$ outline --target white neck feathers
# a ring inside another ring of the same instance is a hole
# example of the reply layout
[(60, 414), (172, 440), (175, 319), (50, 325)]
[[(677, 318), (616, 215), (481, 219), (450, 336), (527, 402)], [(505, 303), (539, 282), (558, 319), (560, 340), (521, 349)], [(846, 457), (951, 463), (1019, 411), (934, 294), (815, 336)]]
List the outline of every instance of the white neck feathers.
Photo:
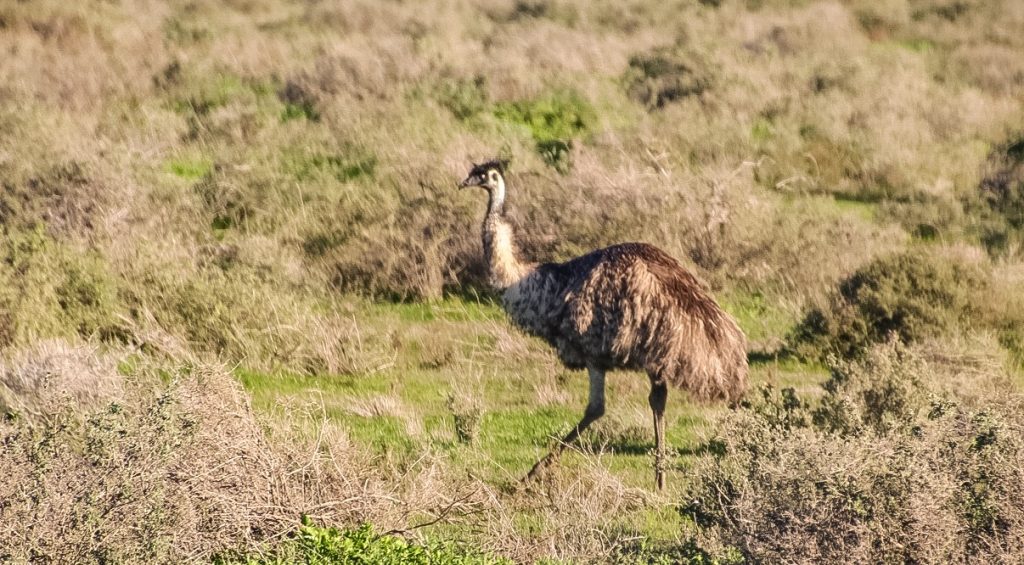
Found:
[(519, 260), (512, 227), (503, 216), (503, 209), (505, 198), (505, 184), (503, 178), (499, 175), (497, 185), (491, 189), (487, 214), (482, 225), (482, 235), (485, 257), (488, 264), (488, 276), (490, 285), (498, 290), (505, 290), (523, 278), (530, 271), (530, 267)]
[(494, 214), (503, 215), (503, 210), (506, 192), (504, 178), (498, 174), (496, 186), (489, 191), (488, 216)]

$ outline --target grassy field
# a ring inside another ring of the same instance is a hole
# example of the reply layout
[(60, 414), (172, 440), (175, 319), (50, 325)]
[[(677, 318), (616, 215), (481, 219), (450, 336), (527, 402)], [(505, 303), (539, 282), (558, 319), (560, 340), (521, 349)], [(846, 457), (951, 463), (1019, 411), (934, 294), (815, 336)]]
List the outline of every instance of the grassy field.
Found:
[[(513, 487), (552, 444), (553, 437), (562, 437), (578, 420), (587, 401), (586, 373), (567, 371), (558, 364), (544, 343), (513, 333), (498, 306), (450, 299), (438, 303), (399, 305), (360, 304), (356, 314), (361, 331), (371, 336), (386, 335), (393, 348), (380, 365), (366, 371), (336, 375), (264, 374), (241, 369), (235, 372), (252, 396), (255, 407), (272, 415), (281, 405), (318, 404), (328, 417), (342, 424), (359, 441), (388, 465), (405, 466), (425, 448), (439, 452), (456, 467), (493, 483)], [(647, 488), (652, 485), (651, 417), (647, 403), (648, 382), (645, 374), (624, 372), (612, 374), (608, 383), (609, 413), (586, 440), (589, 452), (602, 456), (606, 464), (630, 486)], [(696, 432), (723, 407), (695, 405), (677, 393), (668, 419), (668, 437), (684, 468), (687, 456), (700, 447)], [(752, 371), (753, 382), (809, 389), (824, 380), (825, 370), (795, 362), (755, 361)], [(459, 441), (454, 418), (475, 415), (472, 437)], [(570, 456), (564, 464), (571, 470), (574, 459)]]
[[(241, 0), (0, 1), (0, 477), (0, 562), (331, 561), (355, 551), (396, 559), (543, 562), (997, 561), (1018, 562), (1024, 553), (1022, 396), (1024, 377), (1024, 40), (1024, 5), (1015, 0), (463, 0), (444, 2)], [(587, 377), (562, 368), (548, 347), (513, 328), (486, 282), (479, 227), (485, 204), (479, 192), (455, 190), (472, 161), (509, 158), (509, 213), (525, 259), (556, 262), (622, 240), (652, 242), (683, 262), (737, 320), (749, 339), (752, 390), (737, 409), (692, 403), (682, 391), (669, 392), (668, 431), (672, 462), (667, 492), (654, 491), (647, 378), (630, 372), (609, 375), (609, 412), (545, 480), (526, 490), (517, 481), (583, 413)]]
[[(254, 408), (274, 419), (304, 414), (312, 428), (325, 417), (342, 428), (378, 466), (399, 474), (411, 471), (427, 455), (440, 458), (451, 473), (477, 478), (513, 499), (533, 499), (520, 482), (526, 473), (579, 418), (586, 403), (587, 385), (585, 373), (564, 370), (543, 343), (511, 329), (497, 304), (452, 297), (435, 303), (383, 304), (356, 300), (351, 307), (366, 348), (380, 347), (379, 363), (366, 370), (336, 375), (268, 374), (239, 368), (234, 373), (251, 395)], [(613, 516), (601, 527), (622, 537), (645, 539), (650, 543), (679, 543), (682, 524), (677, 501), (695, 454), (701, 452), (711, 422), (726, 409), (722, 406), (694, 404), (678, 391), (672, 395), (666, 424), (671, 460), (670, 483), (666, 492), (655, 496), (653, 489), (653, 446), (646, 374), (617, 371), (608, 380), (609, 413), (585, 436), (580, 450), (565, 454), (556, 473), (564, 477), (592, 473), (595, 465), (647, 500)], [(755, 386), (793, 387), (812, 396), (828, 374), (824, 368), (791, 360), (759, 358), (752, 362), (751, 378)], [(749, 296), (736, 311), (749, 335), (780, 341), (783, 336), (772, 332), (761, 302)], [(550, 517), (526, 507), (517, 512), (514, 526), (524, 533), (544, 530)], [(441, 524), (424, 532), (458, 539), (466, 536), (459, 528)]]

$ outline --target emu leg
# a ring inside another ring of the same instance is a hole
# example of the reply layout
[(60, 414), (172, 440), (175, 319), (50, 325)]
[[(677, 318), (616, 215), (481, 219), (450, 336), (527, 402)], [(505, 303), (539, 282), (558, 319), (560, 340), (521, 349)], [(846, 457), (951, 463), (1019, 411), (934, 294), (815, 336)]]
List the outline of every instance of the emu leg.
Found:
[(549, 465), (557, 460), (563, 450), (577, 440), (582, 432), (605, 413), (605, 375), (604, 371), (588, 367), (589, 381), (589, 400), (582, 419), (553, 449), (550, 453), (537, 462), (525, 477), (525, 481), (531, 480), (544, 471)]
[(649, 397), (649, 401), (653, 414), (656, 447), (655, 460), (655, 480), (658, 490), (663, 490), (665, 486), (665, 436), (664, 413), (667, 396), (667, 387), (664, 381), (656, 381), (652, 379), (652, 388)]

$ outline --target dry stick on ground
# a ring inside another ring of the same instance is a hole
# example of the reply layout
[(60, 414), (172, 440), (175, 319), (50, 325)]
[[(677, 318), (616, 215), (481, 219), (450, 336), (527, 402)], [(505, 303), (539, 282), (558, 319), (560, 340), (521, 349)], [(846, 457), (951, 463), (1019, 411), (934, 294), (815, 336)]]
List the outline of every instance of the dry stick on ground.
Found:
[(696, 399), (737, 401), (747, 386), (746, 338), (733, 319), (714, 302), (697, 279), (668, 254), (653, 246), (640, 243), (620, 244), (595, 251), (565, 263), (528, 264), (520, 261), (511, 226), (503, 216), (506, 191), (503, 161), (494, 161), (474, 166), (459, 187), (482, 187), (490, 197), (481, 232), (490, 285), (502, 295), (503, 306), (517, 325), (553, 345), (562, 363), (570, 369), (588, 369), (590, 384), (589, 401), (581, 421), (527, 474), (527, 479), (537, 476), (605, 412), (605, 373), (612, 369), (645, 370), (652, 386), (648, 401), (653, 413), (656, 447), (655, 480), (659, 490), (665, 487), (665, 433), (664, 414), (669, 384), (688, 390)]
[[(478, 493), (480, 489), (477, 488), (464, 495), (453, 500), (438, 511), (432, 519), (422, 523), (406, 528), (390, 530), (381, 535), (403, 535), (416, 530), (434, 525), (446, 520), (458, 508)], [(457, 517), (465, 517), (480, 513), (483, 510), (478, 508), (473, 510), (459, 513)]]

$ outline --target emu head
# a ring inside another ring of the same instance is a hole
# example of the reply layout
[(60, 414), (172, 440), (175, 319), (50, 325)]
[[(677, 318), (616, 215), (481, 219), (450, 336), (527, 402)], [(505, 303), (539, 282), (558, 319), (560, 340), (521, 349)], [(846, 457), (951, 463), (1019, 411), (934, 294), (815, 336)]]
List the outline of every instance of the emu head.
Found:
[(507, 161), (495, 159), (481, 164), (474, 164), (468, 175), (459, 185), (460, 188), (478, 186), (483, 188), (493, 195), (497, 191), (504, 191), (504, 170), (507, 165)]

